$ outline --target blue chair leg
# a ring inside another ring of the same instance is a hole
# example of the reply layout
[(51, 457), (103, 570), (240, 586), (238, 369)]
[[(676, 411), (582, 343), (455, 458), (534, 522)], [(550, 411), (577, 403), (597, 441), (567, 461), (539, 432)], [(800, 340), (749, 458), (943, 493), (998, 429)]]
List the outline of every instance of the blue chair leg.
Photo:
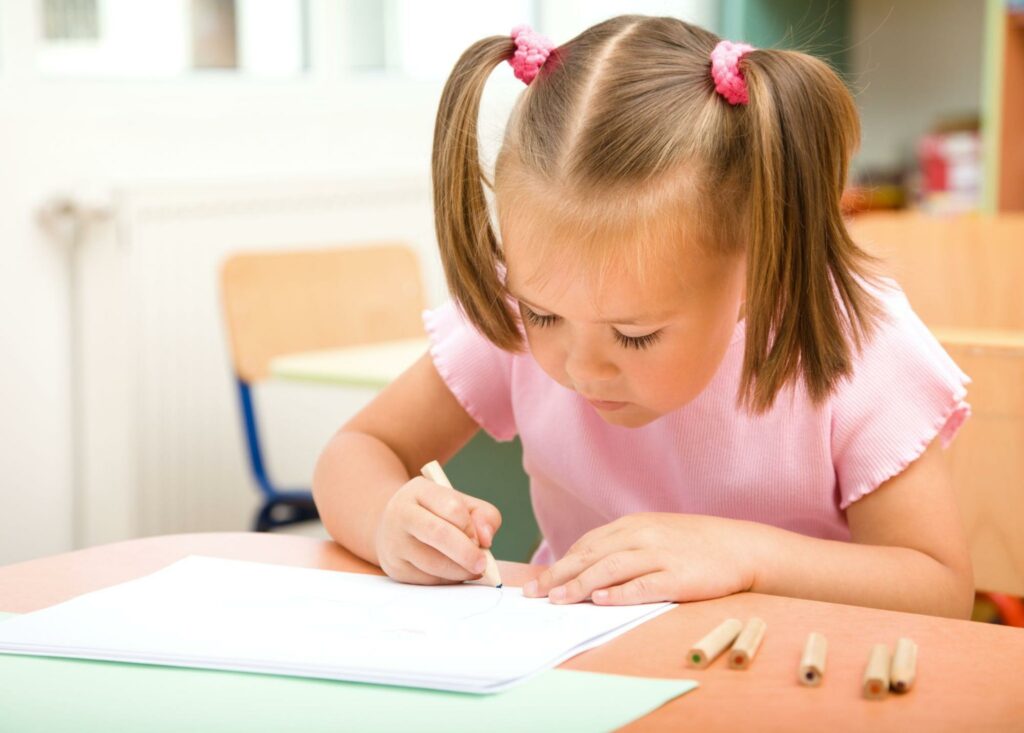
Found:
[(258, 532), (268, 532), (276, 528), (305, 521), (317, 520), (319, 516), (311, 496), (308, 500), (300, 497), (289, 497), (265, 502), (254, 520), (253, 529)]
[(275, 528), (318, 518), (318, 514), (311, 491), (302, 489), (288, 490), (280, 490), (272, 484), (266, 471), (256, 419), (251, 386), (241, 378), (237, 378), (238, 391), (249, 456), (250, 467), (258, 487), (264, 498), (263, 504), (253, 522), (253, 529), (258, 532), (270, 531)]

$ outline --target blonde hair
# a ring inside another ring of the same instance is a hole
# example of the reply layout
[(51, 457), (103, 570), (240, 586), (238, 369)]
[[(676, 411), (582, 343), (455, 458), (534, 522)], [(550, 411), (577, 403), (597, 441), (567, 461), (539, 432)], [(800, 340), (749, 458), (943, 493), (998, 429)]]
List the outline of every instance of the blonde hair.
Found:
[[(699, 243), (710, 251), (746, 253), (746, 336), (739, 402), (757, 413), (769, 409), (782, 388), (802, 377), (811, 398), (819, 404), (852, 369), (853, 354), (869, 336), (882, 310), (864, 286), (870, 280), (872, 259), (851, 241), (839, 209), (850, 157), (859, 142), (859, 122), (851, 95), (832, 69), (817, 58), (790, 50), (754, 50), (739, 63), (749, 91), (749, 104), (733, 107), (716, 93), (710, 73), (710, 54), (720, 39), (704, 29), (671, 17), (619, 16), (594, 26), (554, 51), (517, 103), (496, 162), (494, 184), (501, 211), (503, 197), (518, 199), (531, 190), (557, 191), (542, 204), (571, 222), (594, 216), (627, 227), (631, 209), (613, 202), (642, 200), (658, 211), (666, 201), (685, 208)], [(494, 68), (511, 57), (515, 47), (510, 37), (496, 36), (477, 41), (459, 58), (445, 86), (436, 121), (432, 162), (436, 231), (450, 292), (476, 328), (497, 346), (515, 352), (523, 347), (518, 317), (510, 307), (502, 278), (503, 254), (488, 212), (478, 146), (477, 121), (483, 87)]]

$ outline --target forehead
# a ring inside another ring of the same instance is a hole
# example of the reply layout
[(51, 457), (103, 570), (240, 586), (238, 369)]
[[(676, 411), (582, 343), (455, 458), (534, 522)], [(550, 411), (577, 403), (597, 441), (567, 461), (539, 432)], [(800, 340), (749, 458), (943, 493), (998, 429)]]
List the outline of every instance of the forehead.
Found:
[(659, 179), (626, 187), (584, 190), (577, 186), (529, 174), (523, 165), (505, 164), (495, 175), (495, 196), (502, 246), (508, 271), (509, 289), (524, 299), (554, 310), (552, 304), (565, 297), (589, 313), (647, 313), (676, 306), (704, 291), (733, 264), (742, 247), (724, 246), (708, 233), (710, 223), (698, 192), (693, 167), (681, 167)]
[(685, 227), (653, 226), (642, 221), (615, 227), (569, 225), (546, 216), (520, 216), (507, 216), (502, 223), (503, 248), (508, 272), (508, 287), (513, 294), (533, 305), (573, 319), (592, 321), (609, 320), (620, 323), (630, 320), (641, 321), (682, 309), (688, 301), (707, 289), (719, 272), (721, 257), (709, 256), (686, 236)]

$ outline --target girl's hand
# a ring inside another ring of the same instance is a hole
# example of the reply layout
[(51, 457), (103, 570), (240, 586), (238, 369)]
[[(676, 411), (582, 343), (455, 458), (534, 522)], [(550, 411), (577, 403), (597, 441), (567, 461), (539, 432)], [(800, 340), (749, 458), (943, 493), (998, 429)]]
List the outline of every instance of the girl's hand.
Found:
[(713, 598), (751, 589), (754, 583), (758, 536), (756, 523), (708, 516), (667, 513), (641, 513), (626, 516), (589, 532), (573, 545), (565, 556), (524, 587), (524, 595), (535, 597), (547, 596), (552, 603), (575, 603), (591, 598), (596, 605), (623, 605), (665, 601), (683, 602)]
[(489, 548), (502, 520), (499, 511), (490, 503), (434, 483), (422, 477), (415, 477), (402, 486), (387, 503), (376, 533), (375, 545), (379, 566), (392, 578), (398, 581), (426, 585), (453, 583), (481, 577), (486, 567), (486, 557), (482, 548)]

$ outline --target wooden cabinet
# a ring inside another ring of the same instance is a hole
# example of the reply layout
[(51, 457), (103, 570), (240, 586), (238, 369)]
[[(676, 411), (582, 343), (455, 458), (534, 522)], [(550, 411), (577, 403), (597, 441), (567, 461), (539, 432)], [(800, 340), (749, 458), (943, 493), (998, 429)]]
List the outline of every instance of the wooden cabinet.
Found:
[(955, 361), (972, 378), (967, 398), (974, 411), (947, 453), (958, 502), (971, 547), (976, 586), (982, 590), (1024, 595), (1024, 289), (1019, 286), (1024, 268), (1024, 213), (989, 216), (934, 217), (911, 212), (865, 214), (854, 218), (849, 226), (856, 241), (884, 260), (884, 268), (900, 283), (914, 308)]

